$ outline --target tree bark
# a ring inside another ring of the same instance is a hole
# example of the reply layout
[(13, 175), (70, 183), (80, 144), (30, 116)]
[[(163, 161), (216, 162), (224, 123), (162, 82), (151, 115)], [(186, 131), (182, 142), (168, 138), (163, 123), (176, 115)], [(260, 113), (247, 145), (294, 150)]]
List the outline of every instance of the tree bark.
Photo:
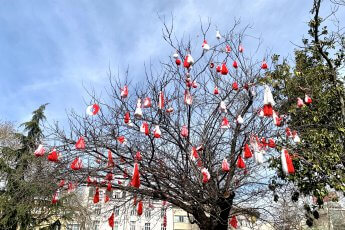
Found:
[(206, 217), (205, 213), (202, 210), (202, 213), (197, 213), (193, 214), (198, 223), (200, 230), (228, 230), (228, 225), (230, 213), (235, 195), (235, 193), (231, 192), (228, 197), (220, 197), (218, 200), (216, 208), (212, 211), (209, 213), (211, 213), (210, 217)]

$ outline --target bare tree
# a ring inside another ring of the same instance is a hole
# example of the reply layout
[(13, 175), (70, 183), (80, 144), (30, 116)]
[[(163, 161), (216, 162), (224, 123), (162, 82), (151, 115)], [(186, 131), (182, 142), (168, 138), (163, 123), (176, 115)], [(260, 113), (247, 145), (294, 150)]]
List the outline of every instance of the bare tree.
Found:
[[(107, 91), (108, 98), (100, 97), (93, 91), (89, 92), (94, 107), (88, 107), (87, 116), (72, 112), (69, 116), (70, 131), (66, 132), (57, 125), (52, 128), (51, 138), (55, 141), (57, 150), (63, 154), (62, 164), (81, 159), (85, 167), (65, 173), (80, 183), (88, 183), (98, 187), (110, 184), (112, 189), (124, 190), (139, 200), (145, 198), (167, 201), (181, 208), (193, 216), (200, 229), (219, 230), (227, 229), (230, 217), (239, 215), (264, 218), (270, 214), (269, 208), (270, 204), (262, 202), (261, 198), (266, 196), (270, 177), (277, 172), (268, 168), (272, 158), (279, 158), (282, 144), (273, 142), (286, 135), (276, 122), (283, 117), (272, 118), (270, 106), (275, 104), (269, 99), (267, 115), (261, 117), (263, 101), (263, 86), (260, 81), (267, 71), (267, 57), (255, 58), (258, 54), (260, 41), (246, 34), (248, 27), (238, 32), (239, 22), (235, 21), (234, 26), (225, 34), (210, 32), (212, 24), (202, 25), (200, 36), (180, 40), (175, 37), (172, 24), (164, 23), (163, 38), (169, 44), (174, 55), (167, 61), (161, 63), (160, 68), (151, 64), (145, 68), (146, 81), (139, 84), (132, 84), (128, 79), (129, 72), (125, 72), (125, 77), (119, 74), (115, 76), (110, 72), (110, 86)], [(136, 176), (131, 172), (137, 165), (140, 173), (140, 188), (137, 182), (127, 180)], [(244, 49), (249, 42), (257, 43), (258, 47), (254, 53)], [(250, 148), (255, 160), (249, 159), (249, 152), (243, 157), (244, 150)], [(78, 149), (74, 146), (79, 138), (78, 144)], [(265, 90), (269, 92), (269, 87), (265, 85)], [(127, 97), (125, 85), (129, 92)], [(150, 107), (147, 98), (152, 102)], [(113, 165), (108, 153), (114, 161)]]

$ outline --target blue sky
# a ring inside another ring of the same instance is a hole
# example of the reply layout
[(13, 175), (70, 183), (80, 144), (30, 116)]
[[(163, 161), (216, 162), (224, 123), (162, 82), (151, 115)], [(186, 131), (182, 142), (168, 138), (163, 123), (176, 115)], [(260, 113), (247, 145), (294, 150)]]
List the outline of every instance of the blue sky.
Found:
[[(263, 38), (262, 49), (284, 55), (292, 54), (294, 47), (290, 42), (300, 43), (302, 35), (306, 33), (311, 1), (291, 0), (216, 0), (210, 1), (198, 0), (162, 0), (158, 1), (150, 0), (123, 1), (109, 0), (57, 0), (53, 1), (41, 0), (2, 0), (0, 10), (0, 85), (1, 95), (0, 120), (7, 120), (20, 123), (30, 118), (32, 111), (42, 104), (48, 102), (47, 115), (50, 121), (55, 120), (63, 121), (66, 116), (66, 110), (74, 109), (83, 114), (85, 110), (84, 100), (89, 101), (84, 89), (92, 87), (100, 91), (108, 84), (107, 72), (110, 67), (114, 72), (130, 67), (130, 77), (139, 82), (143, 76), (144, 62), (166, 58), (172, 52), (163, 41), (161, 34), (162, 25), (157, 14), (169, 16), (173, 13), (175, 21), (175, 31), (179, 34), (192, 34), (199, 29), (199, 21), (211, 18), (213, 24), (211, 30), (217, 26), (221, 31), (231, 27), (234, 18), (240, 18), (243, 26), (251, 24), (250, 34)], [(339, 18), (345, 18), (344, 11)]]

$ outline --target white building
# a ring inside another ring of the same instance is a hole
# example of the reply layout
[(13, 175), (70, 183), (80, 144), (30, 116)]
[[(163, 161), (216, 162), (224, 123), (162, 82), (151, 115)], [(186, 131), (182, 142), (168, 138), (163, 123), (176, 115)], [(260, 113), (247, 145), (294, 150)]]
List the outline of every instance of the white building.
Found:
[[(143, 212), (141, 216), (137, 216), (137, 206), (133, 204), (133, 197), (126, 195), (126, 192), (115, 190), (111, 192), (107, 192), (105, 188), (100, 189), (100, 201), (96, 204), (93, 203), (93, 198), (95, 191), (95, 187), (86, 187), (82, 192), (84, 198), (85, 204), (90, 211), (91, 215), (87, 223), (68, 222), (67, 229), (76, 230), (84, 229), (97, 230), (173, 230), (173, 210), (171, 205), (163, 205), (162, 201), (143, 200)], [(109, 227), (108, 219), (114, 211), (115, 216), (114, 221), (114, 228)], [(110, 199), (106, 204), (105, 202), (105, 197), (107, 194)], [(166, 228), (163, 223), (165, 214), (166, 216)]]

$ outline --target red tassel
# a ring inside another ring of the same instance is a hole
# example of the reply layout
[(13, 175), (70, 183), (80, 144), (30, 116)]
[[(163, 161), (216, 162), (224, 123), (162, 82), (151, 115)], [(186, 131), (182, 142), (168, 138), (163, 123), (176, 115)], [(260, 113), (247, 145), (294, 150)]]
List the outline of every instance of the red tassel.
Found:
[(184, 103), (188, 105), (191, 105), (193, 100), (191, 95), (188, 89), (186, 89), (184, 95)]
[(34, 154), (37, 158), (38, 157), (43, 156), (45, 154), (45, 150), (42, 144), (41, 143), (35, 151)]
[(274, 124), (279, 127), (280, 126), (283, 124), (281, 123), (283, 119), (283, 117), (278, 117), (280, 116), (276, 113), (278, 112), (273, 111), (273, 114)]
[(167, 113), (171, 113), (175, 110), (171, 107), (167, 109), (166, 110)]
[(230, 170), (229, 165), (229, 164), (226, 158), (224, 158), (222, 162), (222, 169), (224, 172), (228, 172)]
[(188, 138), (188, 129), (186, 125), (183, 125), (181, 131), (181, 136), (186, 138), (187, 136)]
[(58, 185), (60, 188), (64, 186), (65, 182), (64, 179), (61, 179)]
[(239, 45), (239, 52), (242, 53), (243, 53), (244, 49), (242, 45)]
[(113, 173), (109, 172), (108, 172), (105, 178), (107, 181), (112, 181), (114, 176)]
[(198, 159), (197, 164), (197, 165), (200, 169), (203, 165), (201, 159)]
[(180, 59), (176, 59), (175, 62), (177, 66), (181, 65), (181, 60)]
[(221, 72), (221, 66), (217, 65), (216, 70), (216, 72)]
[(194, 62), (194, 61), (191, 55), (189, 54), (188, 53), (185, 57), (184, 62), (184, 67), (188, 69), (189, 67), (190, 69), (190, 67)]
[(56, 191), (55, 194), (53, 196), (52, 200), (52, 204), (56, 204), (58, 202), (59, 198), (58, 199), (58, 194)]
[(128, 94), (128, 87), (126, 84), (122, 90), (121, 88), (121, 97), (123, 98), (127, 98)]
[(292, 160), (290, 156), (286, 150), (285, 152), (286, 161), (287, 165), (288, 171), (289, 174), (293, 174), (295, 171)]
[(97, 187), (94, 195), (93, 202), (94, 204), (95, 202), (95, 204), (99, 202), (99, 188)]
[(234, 90), (238, 90), (239, 89), (238, 86), (237, 82), (234, 82), (232, 85), (232, 89)]
[(233, 66), (236, 70), (238, 67), (238, 65), (236, 61), (233, 62)]
[(245, 144), (244, 149), (244, 158), (247, 159), (252, 157), (252, 153), (248, 144)]
[(266, 106), (265, 104), (263, 108), (264, 116), (269, 117), (273, 115), (273, 109), (271, 104), (266, 104)]
[(186, 54), (184, 61), (184, 67), (188, 69), (190, 67), (190, 63), (188, 61), (188, 57)]
[(110, 217), (108, 219), (109, 226), (112, 228), (114, 227), (114, 213), (112, 213)]
[(273, 148), (277, 147), (276, 146), (275, 142), (271, 137), (268, 141), (268, 147)]
[(268, 66), (266, 62), (267, 61), (263, 61), (261, 67), (263, 69), (267, 69), (268, 67)]
[(220, 94), (219, 93), (218, 87), (216, 86), (215, 85), (214, 92), (212, 92), (216, 95)]
[(227, 75), (229, 71), (228, 70), (225, 63), (222, 64), (221, 73), (223, 75)]
[(80, 158), (78, 157), (77, 156), (73, 162), (72, 162), (70, 166), (72, 170), (78, 170), (82, 169), (82, 162)]
[(306, 94), (305, 95), (305, 103), (307, 104), (311, 104), (312, 103), (312, 99)]
[(68, 185), (68, 190), (67, 188), (68, 193), (69, 193), (75, 190), (75, 187), (72, 182), (69, 182)]
[(59, 155), (56, 150), (55, 147), (50, 154), (49, 153), (47, 157), (48, 161), (55, 162), (59, 162)]
[(240, 155), (238, 158), (237, 165), (237, 167), (243, 169), (245, 168), (245, 163)]
[(236, 216), (232, 216), (231, 221), (230, 219), (229, 223), (232, 227), (236, 229), (238, 226), (238, 222)]
[(134, 167), (132, 179), (131, 181), (131, 185), (136, 188), (139, 188), (140, 186), (140, 180), (139, 167), (137, 163), (134, 163)]
[(211, 48), (210, 47), (205, 39), (202, 45), (202, 48), (206, 51), (207, 51)]
[(152, 104), (151, 103), (151, 99), (148, 97), (147, 96), (144, 100), (143, 105), (144, 108), (150, 108)]
[(108, 182), (107, 188), (107, 192), (108, 190), (110, 192), (112, 188), (111, 182)]
[(304, 104), (303, 100), (299, 97), (297, 99), (297, 107), (300, 108), (304, 106)]
[(158, 106), (160, 110), (161, 108), (161, 111), (164, 107), (164, 94), (161, 90), (159, 93), (159, 101)]
[(207, 183), (209, 181), (210, 177), (209, 171), (205, 168), (204, 167), (201, 171), (203, 177), (202, 181), (203, 183)]
[(137, 152), (135, 158), (136, 161), (141, 161), (142, 159), (141, 153), (138, 151)]
[(90, 176), (88, 176), (87, 179), (87, 186), (90, 186), (93, 182)]
[(231, 51), (231, 47), (228, 45), (227, 44), (225, 49), (226, 53), (230, 53)]
[(266, 140), (265, 137), (262, 137), (261, 139), (261, 143), (262, 145), (261, 146), (266, 149), (266, 148), (268, 144), (267, 142), (266, 144)]
[(160, 138), (161, 136), (161, 132), (159, 126), (160, 125), (156, 125), (154, 131), (154, 137), (156, 138)]
[(110, 199), (108, 195), (106, 193), (105, 197), (104, 202), (105, 203), (109, 202)]
[(96, 189), (93, 199), (93, 203), (95, 204), (98, 203), (100, 198), (99, 195), (99, 189), (97, 186)]
[(147, 137), (149, 134), (149, 128), (148, 123), (144, 121), (141, 126), (140, 128), (140, 132), (144, 133)]
[(86, 110), (86, 113), (91, 116), (95, 115), (99, 112), (100, 108), (99, 105), (95, 104), (88, 106)]
[(221, 129), (226, 129), (230, 128), (230, 125), (228, 120), (227, 117), (223, 117), (221, 124)]
[(124, 144), (126, 140), (124, 136), (120, 136), (116, 139), (122, 144)]
[(285, 174), (293, 174), (295, 171), (292, 160), (287, 150), (286, 149), (282, 149), (281, 162), (282, 160), (282, 167)]
[(292, 136), (292, 134), (290, 128), (286, 127), (285, 131), (286, 133), (287, 138), (288, 137)]
[(138, 216), (141, 216), (143, 212), (143, 202), (141, 200), (138, 202), (138, 206), (137, 211)]
[(194, 160), (198, 159), (199, 157), (197, 150), (195, 146), (192, 147), (191, 159)]
[(108, 152), (108, 161), (107, 166), (110, 167), (114, 167), (115, 164), (113, 160), (112, 153), (109, 149)]
[(129, 124), (130, 122), (130, 112), (126, 112), (124, 116), (124, 122), (125, 124)]
[(76, 146), (75, 144), (76, 149), (85, 149), (85, 142), (83, 137), (80, 137), (76, 143)]

